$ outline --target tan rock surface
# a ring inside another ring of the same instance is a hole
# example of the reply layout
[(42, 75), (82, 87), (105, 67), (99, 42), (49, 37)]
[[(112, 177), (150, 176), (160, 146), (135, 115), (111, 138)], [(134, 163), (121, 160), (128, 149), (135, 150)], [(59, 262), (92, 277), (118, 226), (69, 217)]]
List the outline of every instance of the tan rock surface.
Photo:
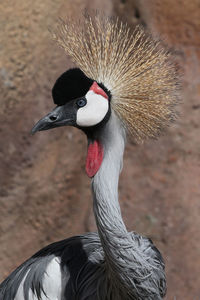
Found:
[(118, 14), (132, 24), (138, 22), (146, 26), (153, 34), (161, 36), (174, 52), (178, 63), (183, 73), (183, 102), (181, 106), (181, 116), (176, 124), (168, 130), (167, 134), (156, 142), (150, 142), (138, 147), (133, 142), (129, 142), (125, 154), (124, 169), (120, 181), (120, 195), (123, 214), (128, 228), (151, 237), (163, 254), (166, 261), (168, 281), (168, 293), (166, 299), (198, 299), (200, 295), (200, 201), (200, 139), (199, 135), (200, 105), (200, 5), (198, 0), (186, 1), (159, 0), (121, 1), (87, 1), (29, 0), (7, 0), (0, 3), (0, 86), (1, 90), (0, 101), (0, 260), (0, 282), (15, 267), (44, 245), (63, 238), (90, 230), (95, 230), (89, 187), (90, 182), (84, 171), (84, 162), (86, 151), (86, 140), (82, 133), (72, 128), (61, 128), (30, 137), (29, 132), (33, 124), (52, 107), (51, 96), (51, 88), (58, 75), (72, 65), (61, 50), (50, 41), (47, 28), (52, 25), (57, 17), (70, 14), (76, 17), (81, 9), (98, 7), (106, 10), (107, 14)]

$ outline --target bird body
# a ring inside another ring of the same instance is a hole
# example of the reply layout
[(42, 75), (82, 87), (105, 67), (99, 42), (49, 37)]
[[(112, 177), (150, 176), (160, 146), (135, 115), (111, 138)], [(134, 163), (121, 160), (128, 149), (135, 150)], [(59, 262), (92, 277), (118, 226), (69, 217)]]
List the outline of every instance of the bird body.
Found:
[[(7, 300), (109, 300), (158, 300), (163, 298), (166, 292), (165, 267), (161, 254), (149, 239), (133, 232), (128, 232), (122, 218), (118, 197), (118, 182), (123, 163), (123, 156), (127, 130), (135, 134), (137, 139), (155, 136), (174, 116), (172, 105), (176, 98), (176, 81), (173, 85), (174, 75), (174, 70), (168, 62), (164, 50), (157, 49), (157, 44), (145, 40), (140, 30), (129, 43), (129, 30), (117, 21), (97, 19), (95, 25), (90, 17), (86, 17), (86, 31), (85, 35), (73, 25), (62, 24), (59, 32), (53, 36), (58, 42), (72, 57), (80, 68), (71, 69), (61, 75), (57, 80), (52, 91), (54, 102), (57, 106), (54, 110), (39, 121), (31, 131), (34, 132), (68, 125), (78, 127), (86, 134), (88, 141), (88, 150), (86, 162), (86, 172), (91, 179), (92, 183), (93, 207), (98, 233), (89, 233), (54, 243), (40, 250), (12, 273), (0, 286), (0, 300)], [(144, 81), (141, 91), (133, 85), (134, 81), (141, 87), (138, 77)], [(109, 58), (110, 44), (112, 40), (114, 48)], [(124, 55), (116, 54), (121, 47)], [(130, 83), (126, 82), (130, 76)], [(145, 81), (145, 73), (148, 80)]]
[[(18, 300), (61, 300), (68, 299), (73, 300), (78, 299), (82, 300), (86, 299), (89, 300), (100, 299), (104, 300), (139, 299), (162, 299), (162, 294), (164, 291), (165, 286), (160, 286), (160, 295), (157, 295), (152, 291), (142, 298), (137, 296), (133, 297), (121, 291), (120, 288), (114, 288), (112, 281), (108, 276), (107, 270), (105, 264), (104, 254), (98, 234), (94, 233), (89, 233), (82, 236), (78, 236), (54, 243), (42, 249), (11, 274), (3, 284), (1, 292), (1, 299), (9, 300), (13, 299)], [(146, 255), (153, 254), (152, 260), (159, 261), (164, 266), (161, 256), (155, 249), (151, 241), (136, 234), (133, 234), (133, 239), (135, 239), (140, 246), (137, 250), (146, 252)], [(7, 287), (4, 294), (3, 286)]]

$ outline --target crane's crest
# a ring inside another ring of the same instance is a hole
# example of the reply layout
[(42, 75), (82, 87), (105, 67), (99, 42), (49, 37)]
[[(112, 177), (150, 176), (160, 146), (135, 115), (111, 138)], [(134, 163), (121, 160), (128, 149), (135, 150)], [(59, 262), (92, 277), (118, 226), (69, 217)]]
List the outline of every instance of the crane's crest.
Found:
[(127, 25), (115, 18), (105, 17), (97, 14), (92, 17), (87, 15), (83, 17), (83, 22), (68, 20), (67, 22), (61, 21), (53, 33), (53, 37), (72, 59), (81, 70), (90, 78), (104, 85), (110, 92), (112, 96), (111, 104), (112, 108), (117, 114), (128, 131), (134, 135), (137, 141), (142, 141), (149, 137), (155, 137), (177, 116), (174, 107), (178, 98), (178, 83), (176, 71), (174, 66), (170, 59), (170, 54), (162, 47), (160, 42), (147, 35), (139, 25), (132, 31)]

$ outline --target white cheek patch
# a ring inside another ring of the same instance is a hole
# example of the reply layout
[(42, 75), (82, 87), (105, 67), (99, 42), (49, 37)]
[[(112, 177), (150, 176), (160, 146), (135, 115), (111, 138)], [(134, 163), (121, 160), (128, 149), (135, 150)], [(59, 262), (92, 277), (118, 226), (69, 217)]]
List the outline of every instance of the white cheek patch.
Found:
[(109, 107), (108, 99), (107, 99), (101, 95), (95, 93), (91, 90), (86, 94), (87, 104), (83, 107), (78, 109), (77, 114), (77, 118), (76, 122), (78, 126), (86, 127), (93, 126), (99, 123), (103, 120), (105, 116), (108, 111)]

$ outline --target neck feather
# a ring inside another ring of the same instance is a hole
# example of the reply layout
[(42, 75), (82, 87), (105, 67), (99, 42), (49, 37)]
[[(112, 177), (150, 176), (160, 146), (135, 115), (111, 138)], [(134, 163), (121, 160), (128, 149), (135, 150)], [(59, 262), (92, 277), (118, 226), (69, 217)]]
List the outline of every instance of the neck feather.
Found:
[[(112, 112), (110, 119), (99, 135), (100, 142), (102, 143), (104, 150), (104, 156), (102, 164), (98, 172), (93, 178), (92, 185), (94, 204), (94, 213), (98, 230), (105, 256), (106, 265), (111, 273), (111, 278), (115, 274), (120, 274), (123, 270), (124, 266), (120, 262), (120, 257), (123, 257), (123, 249), (129, 248), (133, 241), (132, 241), (129, 233), (128, 233), (122, 218), (118, 198), (118, 185), (119, 175), (122, 168), (124, 148), (125, 144), (125, 132), (117, 116)], [(118, 285), (117, 279), (116, 284)]]
[(100, 131), (99, 138), (104, 150), (104, 157), (101, 166), (99, 170), (93, 179), (92, 185), (94, 201), (94, 211), (96, 219), (97, 225), (102, 242), (106, 239), (105, 242), (107, 242), (106, 236), (110, 234), (116, 236), (126, 235), (127, 231), (121, 216), (121, 212), (118, 200), (118, 185), (119, 175), (122, 168), (124, 148), (125, 144), (125, 133), (122, 127), (118, 118), (112, 113), (111, 117), (105, 127)]
[(96, 220), (98, 231), (105, 256), (105, 265), (109, 282), (113, 287), (114, 294), (112, 299), (118, 300), (125, 299), (161, 299), (159, 285), (160, 287), (160, 278), (164, 281), (164, 270), (161, 265), (159, 270), (159, 263), (157, 251), (152, 250), (152, 246), (148, 239), (142, 237), (134, 233), (128, 233), (122, 218), (118, 198), (118, 185), (119, 175), (122, 168), (123, 155), (125, 143), (125, 133), (123, 127), (116, 115), (112, 112), (110, 119), (100, 132), (98, 137), (104, 149), (104, 156), (103, 161), (99, 170), (93, 179), (92, 184), (94, 207), (94, 213)]

